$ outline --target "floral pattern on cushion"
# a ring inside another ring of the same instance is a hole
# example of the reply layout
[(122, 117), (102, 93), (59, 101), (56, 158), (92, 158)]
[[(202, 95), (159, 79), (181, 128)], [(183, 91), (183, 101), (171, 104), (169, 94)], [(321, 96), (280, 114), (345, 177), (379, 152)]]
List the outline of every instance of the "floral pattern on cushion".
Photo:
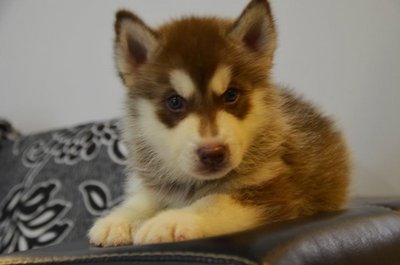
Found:
[(85, 237), (88, 229), (94, 218), (103, 215), (112, 207), (122, 200), (124, 178), (124, 166), (126, 162), (127, 151), (120, 138), (118, 119), (102, 122), (97, 122), (39, 134), (20, 137), (4, 137), (5, 133), (1, 134), (2, 139), (0, 153), (0, 253), (8, 253), (25, 250), (67, 241), (71, 241)]

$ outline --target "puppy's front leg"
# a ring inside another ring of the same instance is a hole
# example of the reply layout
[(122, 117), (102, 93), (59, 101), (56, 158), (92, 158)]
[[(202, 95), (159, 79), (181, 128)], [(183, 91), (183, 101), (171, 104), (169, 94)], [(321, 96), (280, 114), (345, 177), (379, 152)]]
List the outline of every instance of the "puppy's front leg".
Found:
[(132, 244), (133, 235), (139, 224), (148, 218), (152, 217), (160, 208), (153, 196), (148, 193), (143, 191), (131, 197), (127, 197), (121, 204), (104, 217), (98, 219), (89, 231), (88, 236), (91, 243), (98, 246), (108, 247)]
[(240, 231), (254, 227), (259, 224), (261, 216), (260, 212), (257, 208), (249, 206), (244, 206), (227, 194), (208, 195), (207, 196), (184, 208), (166, 210), (145, 222), (134, 235), (134, 244), (142, 244), (179, 241), (199, 238), (224, 234)]

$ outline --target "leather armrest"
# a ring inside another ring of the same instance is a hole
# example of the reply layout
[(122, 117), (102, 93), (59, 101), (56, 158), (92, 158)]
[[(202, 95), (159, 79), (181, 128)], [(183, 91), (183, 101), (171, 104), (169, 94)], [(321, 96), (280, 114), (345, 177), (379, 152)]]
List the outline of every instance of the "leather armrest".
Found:
[(100, 248), (89, 246), (85, 238), (80, 242), (59, 245), (0, 256), (0, 264), (138, 264), (237, 264), (248, 265), (253, 264), (286, 265), (318, 264), (329, 265), (352, 265), (363, 264), (396, 265), (400, 264), (400, 199), (388, 202), (373, 202), (363, 201), (362, 206), (358, 203), (341, 212), (320, 215), (309, 218), (271, 224), (253, 230), (230, 235), (176, 243), (138, 246), (127, 246), (115, 248)]

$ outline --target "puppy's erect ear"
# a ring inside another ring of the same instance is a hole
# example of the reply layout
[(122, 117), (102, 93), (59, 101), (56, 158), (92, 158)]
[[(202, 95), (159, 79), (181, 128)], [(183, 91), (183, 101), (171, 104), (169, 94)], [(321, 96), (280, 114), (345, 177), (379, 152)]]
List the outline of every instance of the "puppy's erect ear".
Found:
[(245, 9), (240, 16), (234, 23), (228, 34), (232, 38), (243, 42), (246, 47), (252, 51), (259, 52), (272, 56), (276, 45), (276, 33), (270, 6), (267, 0), (252, 0)]
[(136, 15), (126, 10), (122, 10), (117, 12), (116, 16), (115, 29), (116, 36), (114, 46), (116, 64), (118, 72), (125, 84), (129, 88), (133, 84), (135, 76), (139, 68), (147, 62), (152, 55), (158, 44), (157, 33), (155, 32), (149, 27)]

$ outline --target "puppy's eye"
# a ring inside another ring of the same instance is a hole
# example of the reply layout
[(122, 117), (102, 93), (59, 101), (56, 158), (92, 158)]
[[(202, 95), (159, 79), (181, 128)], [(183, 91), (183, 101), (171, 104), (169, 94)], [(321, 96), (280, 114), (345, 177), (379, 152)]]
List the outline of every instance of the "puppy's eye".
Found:
[(233, 103), (237, 101), (240, 95), (240, 93), (238, 89), (234, 87), (231, 87), (227, 89), (223, 95), (223, 96), (225, 103)]
[(167, 102), (166, 102), (168, 109), (174, 112), (177, 112), (182, 111), (185, 109), (186, 103), (185, 99), (177, 95), (174, 95), (167, 98)]

